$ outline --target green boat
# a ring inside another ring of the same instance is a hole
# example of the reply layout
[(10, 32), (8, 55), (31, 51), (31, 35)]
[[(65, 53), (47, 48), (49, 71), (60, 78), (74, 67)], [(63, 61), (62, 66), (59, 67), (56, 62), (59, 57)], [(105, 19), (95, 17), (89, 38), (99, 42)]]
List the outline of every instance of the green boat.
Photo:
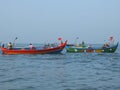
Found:
[(97, 53), (114, 53), (116, 50), (118, 46), (119, 42), (117, 44), (108, 46), (94, 47), (84, 47), (72, 45), (67, 45), (66, 48), (67, 52), (72, 53), (79, 53), (83, 52), (92, 53), (96, 52)]

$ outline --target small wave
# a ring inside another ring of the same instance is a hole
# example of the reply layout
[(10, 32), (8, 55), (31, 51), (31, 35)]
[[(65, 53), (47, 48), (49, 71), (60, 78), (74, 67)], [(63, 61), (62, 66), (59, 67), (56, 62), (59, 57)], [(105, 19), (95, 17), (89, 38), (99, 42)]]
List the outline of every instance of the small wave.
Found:
[(14, 88), (8, 89), (11, 90), (36, 90), (35, 87), (31, 86), (26, 86), (26, 87)]
[(1, 81), (0, 82), (0, 83), (4, 83), (9, 82), (7, 83), (11, 82), (14, 82), (19, 80), (23, 80), (25, 78), (12, 78), (14, 79), (9, 79)]

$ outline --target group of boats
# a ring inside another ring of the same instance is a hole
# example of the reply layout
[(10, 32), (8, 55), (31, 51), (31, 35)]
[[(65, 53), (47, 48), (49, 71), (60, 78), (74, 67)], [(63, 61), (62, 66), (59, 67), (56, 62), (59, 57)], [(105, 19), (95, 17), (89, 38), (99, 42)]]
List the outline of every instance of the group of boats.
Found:
[(1, 49), (2, 54), (9, 54), (7, 55), (16, 54), (57, 54), (62, 52), (64, 48), (66, 51), (66, 52), (71, 53), (80, 53), (84, 52), (89, 53), (113, 53), (115, 52), (117, 48), (119, 43), (114, 44), (112, 43), (111, 45), (111, 42), (107, 43), (102, 46), (98, 47), (94, 47), (90, 45), (88, 46), (87, 47), (84, 43), (79, 45), (71, 44), (67, 44), (67, 40), (63, 42), (62, 41), (61, 39), (58, 39), (62, 42), (59, 44), (50, 46), (44, 47), (46, 46), (40, 47), (31, 47), (33, 48), (27, 47), (28, 48), (24, 47), (13, 47), (9, 48), (4, 46), (5, 45), (1, 45), (0, 49)]

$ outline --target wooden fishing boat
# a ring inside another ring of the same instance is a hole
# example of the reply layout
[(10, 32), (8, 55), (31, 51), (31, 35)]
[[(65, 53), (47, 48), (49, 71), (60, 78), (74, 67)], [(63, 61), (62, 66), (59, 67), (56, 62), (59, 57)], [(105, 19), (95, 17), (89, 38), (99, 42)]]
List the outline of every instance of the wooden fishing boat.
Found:
[(114, 45), (106, 47), (80, 47), (72, 45), (67, 45), (66, 48), (67, 52), (74, 53), (87, 52), (88, 53), (92, 52), (103, 53), (114, 53), (115, 52), (117, 48), (119, 43), (115, 44), (117, 45)]
[(67, 41), (63, 42), (65, 43), (60, 43), (59, 45), (52, 47), (44, 47), (36, 48), (38, 47), (30, 48), (14, 48), (10, 49), (3, 47), (1, 47), (1, 50), (2, 54), (54, 54), (61, 53), (61, 52), (64, 48), (66, 45)]

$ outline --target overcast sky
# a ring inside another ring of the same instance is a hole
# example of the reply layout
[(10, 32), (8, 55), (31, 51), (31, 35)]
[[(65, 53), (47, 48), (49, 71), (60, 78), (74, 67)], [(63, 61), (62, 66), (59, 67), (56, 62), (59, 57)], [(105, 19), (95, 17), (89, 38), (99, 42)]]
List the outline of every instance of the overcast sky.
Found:
[(57, 41), (58, 36), (63, 38), (63, 40), (68, 40), (69, 44), (70, 43), (74, 42), (75, 38), (79, 36), (78, 42), (82, 42), (83, 40), (87, 43), (102, 43), (106, 40), (108, 40), (109, 36), (114, 36), (114, 37), (116, 41), (120, 41), (120, 0), (0, 0), (0, 41), (6, 42), (13, 41), (17, 36), (18, 38), (17, 42), (20, 43), (24, 42), (26, 43), (28, 42), (35, 43), (52, 42)]

